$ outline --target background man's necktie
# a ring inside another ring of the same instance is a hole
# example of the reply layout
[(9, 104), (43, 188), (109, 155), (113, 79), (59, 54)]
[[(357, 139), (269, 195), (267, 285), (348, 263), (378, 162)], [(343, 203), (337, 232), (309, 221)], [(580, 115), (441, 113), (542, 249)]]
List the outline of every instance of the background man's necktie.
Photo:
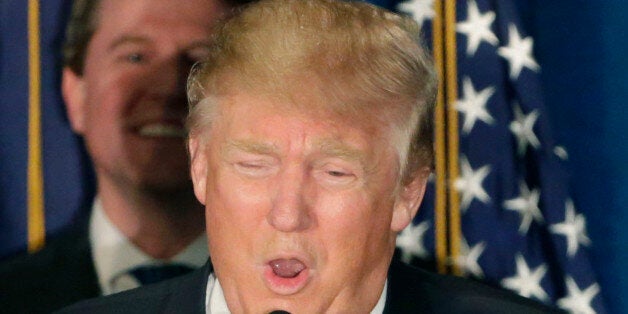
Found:
[(150, 266), (140, 266), (135, 268), (129, 272), (134, 277), (143, 285), (159, 282), (168, 279), (185, 274), (190, 272), (194, 269), (188, 266), (180, 265), (152, 265)]

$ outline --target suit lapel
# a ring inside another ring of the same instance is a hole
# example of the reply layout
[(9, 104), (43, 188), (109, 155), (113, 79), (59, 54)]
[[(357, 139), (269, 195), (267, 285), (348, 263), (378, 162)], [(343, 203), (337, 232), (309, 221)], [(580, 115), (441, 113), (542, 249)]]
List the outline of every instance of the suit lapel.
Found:
[(209, 260), (204, 267), (196, 271), (184, 281), (180, 282), (177, 287), (173, 287), (174, 292), (169, 299), (165, 300), (166, 304), (164, 312), (167, 313), (193, 313), (204, 314), (206, 307), (205, 303), (207, 282), (213, 268)]
[(410, 267), (403, 264), (399, 261), (393, 259), (389, 269), (388, 280), (389, 282), (388, 287), (386, 304), (383, 313), (386, 314), (411, 313), (431, 313), (431, 306), (430, 302), (432, 293), (430, 289), (424, 286), (424, 282), (419, 273), (413, 271)]
[(37, 294), (39, 306), (46, 309), (56, 309), (82, 300), (99, 296), (100, 290), (92, 259), (90, 245), (86, 229), (81, 226), (64, 232), (54, 239), (41, 251), (30, 257), (32, 273), (28, 279), (24, 279), (23, 285), (31, 285), (30, 290)]
[(58, 287), (68, 298), (85, 299), (99, 296), (101, 292), (93, 262), (87, 228), (79, 228), (75, 233), (73, 232), (66, 235), (59, 242), (58, 248), (59, 260)]

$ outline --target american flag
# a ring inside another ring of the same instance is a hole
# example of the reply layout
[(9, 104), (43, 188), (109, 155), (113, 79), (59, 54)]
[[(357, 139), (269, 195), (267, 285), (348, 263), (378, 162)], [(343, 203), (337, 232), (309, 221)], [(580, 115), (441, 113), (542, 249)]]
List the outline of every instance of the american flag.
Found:
[[(512, 290), (521, 295), (560, 307), (572, 313), (605, 313), (600, 288), (588, 260), (587, 247), (592, 243), (587, 236), (585, 217), (577, 211), (569, 195), (563, 163), (568, 159), (568, 152), (553, 141), (543, 102), (539, 76), (540, 67), (533, 55), (533, 39), (523, 27), (514, 3), (510, 0), (425, 0), (371, 2), (412, 16), (423, 28), (427, 44), (431, 43), (434, 18), (445, 15), (442, 11), (447, 2), (455, 4), (455, 21), (449, 25), (455, 33), (457, 75), (454, 80), (457, 87), (456, 100), (443, 102), (446, 108), (457, 111), (458, 154), (455, 161), (459, 167), (457, 173), (446, 173), (449, 190), (459, 195), (460, 234), (458, 256), (449, 255), (444, 262), (450, 267), (459, 269), (464, 275)], [(437, 264), (434, 204), (436, 192), (432, 181), (421, 209), (413, 224), (401, 233), (397, 242), (401, 259), (429, 268)]]

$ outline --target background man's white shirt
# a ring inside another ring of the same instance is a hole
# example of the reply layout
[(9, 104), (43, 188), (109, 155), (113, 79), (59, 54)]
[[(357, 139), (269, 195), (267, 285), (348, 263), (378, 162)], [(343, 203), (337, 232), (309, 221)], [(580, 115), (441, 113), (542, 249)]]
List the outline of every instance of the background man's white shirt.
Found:
[(159, 265), (172, 262), (195, 268), (201, 267), (206, 263), (209, 256), (207, 242), (205, 234), (202, 235), (170, 260), (160, 260), (152, 258), (144, 253), (124, 236), (117, 227), (113, 225), (104, 212), (100, 201), (96, 198), (92, 207), (92, 212), (90, 218), (89, 237), (92, 250), (92, 255), (98, 280), (102, 293), (106, 295), (138, 287), (140, 283), (127, 272), (138, 266)]

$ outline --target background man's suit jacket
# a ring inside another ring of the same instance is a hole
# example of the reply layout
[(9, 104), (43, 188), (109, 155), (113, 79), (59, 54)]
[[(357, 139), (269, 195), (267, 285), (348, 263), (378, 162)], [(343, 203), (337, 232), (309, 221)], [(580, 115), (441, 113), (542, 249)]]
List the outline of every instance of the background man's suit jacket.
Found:
[(66, 231), (48, 242), (44, 249), (34, 254), (22, 256), (0, 264), (0, 313), (49, 313), (53, 311), (85, 299), (97, 297), (101, 294), (92, 258), (87, 223), (83, 223), (77, 227)]
[[(508, 291), (495, 289), (482, 284), (464, 279), (430, 273), (393, 260), (389, 272), (388, 294), (384, 313), (398, 314), (409, 313), (507, 313), (511, 314), (558, 313), (558, 311), (512, 293)], [(205, 295), (207, 280), (211, 270), (209, 262), (206, 266), (187, 275), (153, 285), (143, 287), (102, 298), (86, 301), (61, 311), (60, 313), (88, 313), (92, 314), (105, 313), (205, 313)]]

